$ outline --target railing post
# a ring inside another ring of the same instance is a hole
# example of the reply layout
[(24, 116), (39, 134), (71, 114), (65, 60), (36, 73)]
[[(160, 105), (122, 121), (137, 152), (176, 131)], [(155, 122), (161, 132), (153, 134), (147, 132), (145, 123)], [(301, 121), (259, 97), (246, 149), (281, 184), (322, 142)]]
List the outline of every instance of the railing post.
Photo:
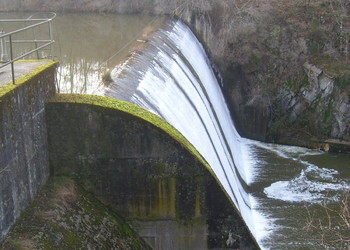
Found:
[[(6, 46), (6, 39), (7, 38), (3, 37), (1, 39), (1, 56), (0, 60), (3, 62), (7, 62), (8, 60), (8, 56)], [(0, 31), (0, 35), (6, 34), (5, 33), (4, 31)]]
[[(33, 40), (35, 45), (35, 49), (39, 48), (38, 47), (38, 44), (37, 44), (35, 32), (34, 27), (32, 30), (33, 36)], [(39, 59), (39, 51), (37, 49), (36, 53), (38, 61)]]
[[(49, 34), (51, 43), (53, 40), (54, 42), (52, 28), (51, 21), (50, 19), (49, 24)], [(51, 60), (52, 58), (52, 46), (50, 43), (50, 52), (49, 52), (51, 56)]]
[(14, 67), (13, 54), (12, 39), (12, 35), (9, 35), (10, 49), (10, 55), (11, 65), (12, 79), (14, 85), (15, 83), (15, 78)]

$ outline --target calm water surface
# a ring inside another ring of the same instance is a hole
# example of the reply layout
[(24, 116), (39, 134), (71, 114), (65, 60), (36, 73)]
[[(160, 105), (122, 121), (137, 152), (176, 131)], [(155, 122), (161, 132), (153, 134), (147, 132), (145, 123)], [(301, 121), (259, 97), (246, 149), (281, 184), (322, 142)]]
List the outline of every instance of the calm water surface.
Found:
[[(319, 231), (306, 230), (305, 227), (311, 219), (317, 224), (328, 225), (328, 216), (335, 216), (332, 212), (327, 213), (322, 204), (336, 210), (344, 190), (350, 188), (350, 155), (330, 154), (298, 147), (290, 147), (251, 141), (250, 145), (254, 168), (254, 180), (251, 184), (252, 193), (257, 199), (259, 203), (254, 206), (267, 218), (265, 222), (265, 230), (270, 233), (268, 238), (263, 241), (263, 245), (271, 249), (316, 249), (321, 247), (317, 242), (320, 238)], [(146, 26), (151, 23), (154, 18), (150, 16), (134, 15), (65, 14), (59, 14), (53, 23), (55, 41), (51, 53), (60, 64), (57, 76), (57, 90), (61, 93), (94, 93), (99, 94), (102, 84), (102, 74), (117, 63), (119, 57), (126, 53), (129, 43), (136, 40)], [(0, 18), (8, 18), (27, 17), (31, 14), (6, 14), (2, 13)], [(0, 28), (6, 31), (21, 26), (17, 24)], [(332, 227), (336, 227), (338, 222), (336, 215), (332, 220)], [(336, 245), (332, 249), (350, 249), (345, 246)], [(47, 57), (50, 52), (44, 50), (40, 56)], [(37, 34), (46, 32), (38, 30)], [(28, 32), (26, 36), (32, 36)]]
[[(143, 15), (120, 15), (98, 14), (64, 14), (58, 13), (53, 22), (53, 30), (55, 43), (52, 46), (51, 51), (45, 50), (41, 51), (40, 57), (44, 58), (51, 54), (55, 60), (59, 60), (60, 64), (57, 76), (57, 91), (60, 93), (98, 93), (102, 80), (103, 74), (116, 64), (119, 58), (126, 54), (128, 46), (140, 36), (144, 28), (154, 20), (154, 17)], [(34, 13), (0, 13), (0, 19), (28, 18)], [(7, 23), (1, 25), (0, 30), (8, 31), (23, 27), (25, 23)], [(41, 26), (43, 27), (34, 29), (36, 39), (47, 38), (47, 26)], [(14, 48), (15, 52), (22, 53), (29, 50), (33, 45), (16, 44)], [(33, 31), (21, 33), (14, 39), (20, 39), (24, 38), (31, 39), (33, 36)], [(46, 17), (43, 13), (32, 16), (39, 18)], [(34, 54), (32, 58), (37, 57)]]

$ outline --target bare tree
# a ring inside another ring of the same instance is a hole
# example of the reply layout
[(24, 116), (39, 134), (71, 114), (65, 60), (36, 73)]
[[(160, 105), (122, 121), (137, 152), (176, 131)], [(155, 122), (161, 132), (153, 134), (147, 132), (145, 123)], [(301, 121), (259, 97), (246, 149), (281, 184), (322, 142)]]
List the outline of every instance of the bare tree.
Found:
[(327, 221), (325, 222), (320, 219), (315, 219), (313, 215), (308, 211), (309, 216), (308, 217), (304, 230), (308, 231), (312, 231), (319, 236), (312, 239), (307, 239), (314, 242), (325, 249), (350, 249), (350, 190), (348, 190), (339, 204), (339, 209), (335, 209), (331, 208), (325, 204), (321, 205), (324, 209), (326, 216)]

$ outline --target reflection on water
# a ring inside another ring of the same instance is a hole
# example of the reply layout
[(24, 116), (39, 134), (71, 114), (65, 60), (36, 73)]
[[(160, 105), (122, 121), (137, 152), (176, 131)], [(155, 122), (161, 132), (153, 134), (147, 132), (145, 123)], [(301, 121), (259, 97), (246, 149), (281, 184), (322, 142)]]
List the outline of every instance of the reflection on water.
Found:
[[(109, 67), (113, 67), (123, 53), (127, 53), (127, 49), (123, 49), (128, 45), (130, 41), (134, 41), (142, 32), (145, 27), (153, 21), (154, 17), (143, 15), (82, 14), (63, 14), (59, 13), (53, 22), (53, 28), (55, 44), (52, 47), (52, 51), (44, 50), (40, 51), (40, 58), (46, 58), (50, 54), (54, 56), (54, 59), (60, 61), (60, 66), (57, 77), (57, 91), (61, 93), (98, 93), (98, 88), (102, 83), (101, 79), (103, 74), (107, 71)], [(26, 13), (1, 13), (1, 19), (6, 18), (27, 18), (32, 14)], [(24, 23), (12, 23), (10, 24), (5, 24), (0, 28), (6, 31), (13, 30), (24, 26)], [(32, 45), (27, 44), (16, 45), (15, 51), (22, 53), (30, 49)], [(33, 32), (26, 32), (16, 39), (26, 38), (33, 39)], [(43, 35), (44, 30), (37, 29), (34, 34), (37, 39)], [(35, 54), (30, 58), (36, 58)]]
[[(114, 55), (118, 52), (130, 42), (140, 35), (145, 26), (153, 20), (153, 17), (140, 15), (123, 15), (73, 14), (59, 14), (54, 23), (54, 31), (56, 44), (54, 46), (53, 55), (57, 56), (61, 66), (58, 72), (57, 80), (58, 84), (57, 90), (62, 93), (93, 93), (97, 94), (99, 87), (102, 83), (102, 76), (108, 69), (108, 67), (113, 67), (117, 59)], [(124, 53), (128, 52), (125, 49)]]
[(89, 61), (83, 58), (75, 63), (67, 63), (61, 64), (57, 72), (57, 82), (56, 88), (58, 93), (81, 93), (98, 94), (103, 84), (101, 80), (102, 79), (102, 75), (106, 68), (99, 64), (93, 61)]
[(117, 58), (113, 56), (127, 44), (140, 34), (147, 24), (151, 22), (154, 17), (138, 15), (123, 15), (73, 14), (59, 14), (54, 23), (56, 43), (52, 54), (56, 55), (61, 63), (61, 67), (58, 73), (58, 91), (62, 93), (98, 93), (98, 88), (102, 81), (102, 75), (106, 72), (108, 67), (113, 67)]

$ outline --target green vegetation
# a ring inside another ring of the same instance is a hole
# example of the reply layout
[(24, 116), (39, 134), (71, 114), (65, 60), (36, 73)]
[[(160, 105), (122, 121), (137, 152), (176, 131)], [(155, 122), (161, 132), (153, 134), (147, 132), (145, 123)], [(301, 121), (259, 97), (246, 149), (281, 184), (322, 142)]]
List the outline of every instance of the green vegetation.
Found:
[(19, 242), (13, 241), (14, 240), (9, 240), (8, 245), (10, 249), (15, 249), (13, 250), (19, 249), (23, 249), (23, 245)]
[(111, 76), (111, 71), (106, 71), (102, 76), (102, 80), (104, 84), (107, 84), (113, 82), (113, 80)]
[(349, 75), (345, 75), (336, 77), (335, 79), (335, 83), (341, 90), (346, 91), (349, 93), (350, 91), (350, 73)]
[(177, 141), (179, 142), (190, 152), (205, 166), (213, 173), (209, 165), (205, 160), (187, 139), (178, 131), (168, 123), (162, 119), (158, 116), (148, 111), (128, 102), (107, 97), (97, 96), (93, 95), (71, 94), (61, 94), (56, 96), (50, 101), (53, 102), (74, 103), (89, 104), (97, 106), (119, 110), (132, 115), (148, 122), (159, 128), (164, 131)]
[(331, 75), (334, 79), (335, 84), (343, 91), (350, 93), (350, 68), (348, 64), (344, 63), (344, 61), (342, 60), (338, 60), (331, 56), (329, 55), (323, 54), (321, 55), (313, 56), (310, 61), (319, 67), (327, 74)]
[(306, 74), (296, 74), (286, 78), (285, 83), (284, 81), (283, 85), (286, 89), (296, 93), (302, 89), (304, 87), (308, 86), (309, 82), (308, 83), (308, 78)]
[(281, 29), (280, 25), (275, 25), (272, 30), (270, 34), (271, 36), (276, 38), (280, 35), (281, 31)]

